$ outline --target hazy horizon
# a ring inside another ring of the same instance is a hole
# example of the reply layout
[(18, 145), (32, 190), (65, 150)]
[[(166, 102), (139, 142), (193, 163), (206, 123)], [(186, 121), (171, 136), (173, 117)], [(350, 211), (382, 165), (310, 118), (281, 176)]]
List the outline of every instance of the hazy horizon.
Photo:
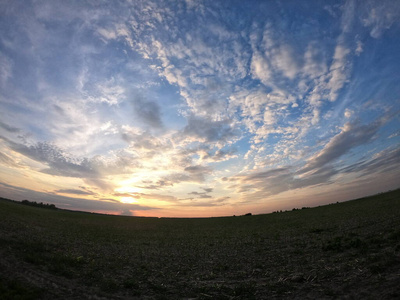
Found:
[(163, 217), (200, 217), (259, 214), (344, 201), (400, 188), (400, 3), (395, 1), (187, 1), (120, 1), (116, 2), (66, 1), (3, 1), (0, 6), (0, 197), (50, 203), (60, 208), (115, 214)]

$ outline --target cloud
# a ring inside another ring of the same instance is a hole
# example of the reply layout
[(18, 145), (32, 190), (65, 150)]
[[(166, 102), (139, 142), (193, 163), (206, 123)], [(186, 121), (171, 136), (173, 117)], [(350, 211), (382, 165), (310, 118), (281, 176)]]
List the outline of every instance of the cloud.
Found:
[(238, 157), (238, 152), (237, 148), (228, 146), (224, 149), (220, 149), (219, 147), (211, 145), (207, 145), (204, 143), (197, 143), (196, 146), (186, 147), (178, 152), (177, 157), (181, 157), (182, 162), (186, 157), (187, 161), (185, 162), (190, 162), (189, 158), (198, 157), (200, 162), (208, 163), (211, 162), (219, 162), (226, 161)]
[(18, 168), (22, 167), (15, 161), (10, 157), (7, 155), (3, 153), (0, 153), (0, 163), (6, 166), (17, 168)]
[(245, 182), (262, 182), (267, 179), (269, 178), (273, 178), (282, 174), (286, 174), (288, 170), (287, 168), (280, 168), (276, 169), (270, 170), (259, 172), (258, 172), (248, 175), (242, 177), (242, 181)]
[(60, 189), (55, 191), (57, 193), (67, 194), (84, 195), (93, 195), (94, 193), (90, 191), (81, 190), (73, 189)]
[(288, 166), (283, 168), (272, 169), (265, 171), (257, 171), (249, 172), (245, 174), (238, 175), (225, 179), (229, 182), (233, 183), (230, 187), (231, 189), (235, 189), (237, 193), (241, 193), (244, 202), (255, 202), (260, 201), (270, 196), (279, 194), (287, 191), (319, 185), (326, 185), (332, 183), (331, 178), (339, 172), (330, 166), (320, 168), (318, 171), (303, 178), (299, 177), (294, 166)]
[(396, 131), (398, 132), (395, 132), (388, 137), (390, 139), (395, 137), (400, 136), (400, 130)]
[(146, 200), (150, 200), (166, 202), (174, 203), (178, 201), (178, 199), (174, 196), (166, 195), (162, 194), (150, 193), (141, 193), (137, 192), (139, 193), (127, 193), (123, 194), (119, 193), (115, 193), (114, 195), (120, 197), (131, 197), (137, 199)]
[(361, 53), (362, 53), (364, 49), (363, 48), (363, 43), (361, 41), (357, 40), (356, 42), (357, 46), (355, 52), (358, 57)]
[(340, 172), (350, 173), (355, 172), (360, 172), (361, 176), (365, 176), (379, 173), (383, 174), (399, 170), (400, 166), (400, 149), (385, 149), (375, 154), (370, 158), (365, 159), (340, 169)]
[(273, 56), (273, 66), (278, 70), (285, 76), (290, 79), (294, 79), (297, 74), (299, 70), (299, 65), (295, 58), (292, 48), (288, 45), (283, 44), (279, 48), (273, 49), (275, 50), (271, 53)]
[(3, 138), (12, 150), (36, 161), (43, 163), (49, 167), (41, 170), (42, 173), (58, 176), (81, 178), (89, 184), (97, 186), (105, 190), (112, 190), (113, 186), (104, 179), (109, 175), (124, 174), (132, 172), (132, 169), (138, 167), (136, 157), (132, 157), (131, 154), (121, 151), (111, 159), (106, 159), (100, 156), (96, 156), (91, 158), (77, 158), (67, 154), (60, 148), (50, 143), (40, 142), (28, 146), (23, 144), (13, 142), (7, 139)]
[(251, 63), (251, 71), (253, 76), (261, 81), (266, 86), (275, 88), (279, 80), (278, 78), (283, 75), (287, 79), (293, 80), (299, 71), (301, 63), (296, 58), (295, 51), (290, 44), (281, 37), (279, 31), (275, 31), (271, 23), (266, 24), (262, 34), (256, 30), (250, 38), (253, 52)]
[(370, 175), (379, 172), (389, 172), (395, 170), (399, 164), (399, 151), (395, 150), (388, 151), (383, 151), (375, 155), (373, 159), (365, 160), (360, 161), (347, 167), (342, 166), (343, 162), (338, 162), (338, 159), (348, 153), (353, 149), (359, 146), (368, 144), (373, 141), (378, 131), (385, 123), (388, 118), (384, 117), (369, 124), (363, 125), (359, 123), (346, 123), (341, 132), (334, 136), (319, 153), (310, 158), (304, 167), (289, 166), (264, 170), (260, 171), (256, 170), (224, 179), (224, 181), (232, 183), (231, 188), (235, 188), (238, 193), (246, 194), (245, 199), (261, 199), (268, 196), (278, 194), (286, 191), (318, 185), (326, 185), (334, 183), (333, 178), (337, 175), (353, 172), (362, 172), (362, 174)]
[(211, 193), (213, 190), (213, 188), (200, 188), (202, 189), (207, 193)]
[(97, 176), (98, 174), (90, 165), (89, 161), (85, 159), (80, 163), (75, 163), (70, 160), (62, 150), (55, 146), (51, 144), (44, 142), (39, 142), (34, 145), (28, 146), (10, 141), (11, 140), (6, 140), (12, 150), (17, 152), (36, 161), (48, 164), (50, 168), (41, 171), (47, 173), (54, 175), (58, 175), (74, 177), (86, 177)]
[(203, 187), (201, 188), (204, 192), (193, 191), (187, 194), (197, 196), (197, 198), (198, 198), (207, 199), (205, 198), (211, 199), (212, 197), (211, 195), (207, 195), (212, 192), (213, 192), (213, 188), (203, 188)]
[(205, 155), (200, 158), (203, 160), (209, 160), (215, 162), (219, 162), (229, 160), (229, 159), (238, 157), (237, 152), (238, 152), (237, 149), (233, 148), (231, 149), (224, 150), (220, 149), (214, 152), (216, 153), (209, 152)]
[(198, 197), (199, 198), (211, 198), (213, 197), (209, 195), (205, 192), (200, 192), (194, 191), (187, 194), (192, 195), (194, 195)]
[(205, 181), (205, 177), (210, 174), (212, 173), (212, 168), (207, 166), (196, 165), (194, 166), (190, 166), (185, 168), (184, 170), (186, 174), (189, 174), (187, 179), (181, 181), (186, 181), (203, 182)]
[[(232, 82), (236, 79), (245, 77), (247, 72), (246, 62), (250, 55), (245, 49), (244, 45), (237, 40), (242, 39), (240, 33), (233, 31), (212, 14), (209, 10), (205, 10), (200, 14), (190, 10), (185, 12), (178, 10), (173, 11), (154, 1), (151, 5), (151, 9), (145, 11), (137, 9), (129, 21), (135, 38), (134, 49), (145, 58), (149, 60), (159, 76), (178, 89), (182, 99), (186, 102), (189, 113), (203, 116), (207, 115), (215, 119), (226, 117), (225, 109), (227, 104), (225, 100), (229, 95), (232, 87)], [(215, 4), (214, 9), (220, 10), (220, 6)], [(206, 17), (212, 22), (203, 22)], [(197, 22), (198, 26), (192, 26)], [(181, 26), (182, 22), (186, 26)]]
[(332, 138), (322, 151), (319, 152), (316, 156), (311, 158), (304, 168), (299, 173), (305, 173), (313, 170), (317, 170), (330, 163), (331, 163), (354, 148), (367, 143), (371, 141), (379, 129), (382, 125), (382, 120), (379, 120), (366, 125), (363, 125), (348, 123), (344, 126), (341, 132)]
[(272, 73), (268, 61), (264, 58), (262, 54), (257, 51), (254, 51), (251, 62), (251, 70), (254, 77), (258, 79), (265, 85), (270, 85), (271, 83), (269, 80), (271, 79)]
[(88, 98), (91, 101), (95, 101), (102, 102), (106, 103), (110, 105), (115, 105), (122, 102), (126, 99), (126, 93), (125, 88), (117, 83), (113, 77), (112, 79), (105, 82), (100, 83), (96, 85)]
[(1, 196), (11, 199), (18, 200), (28, 199), (32, 201), (43, 202), (55, 204), (59, 208), (75, 210), (80, 210), (94, 212), (106, 212), (118, 214), (121, 211), (128, 209), (134, 211), (150, 210), (154, 209), (153, 207), (136, 204), (125, 204), (118, 201), (103, 200), (99, 199), (95, 200), (90, 200), (81, 198), (67, 197), (50, 193), (40, 192), (15, 186), (0, 182), (0, 190)]
[(236, 192), (246, 194), (247, 199), (253, 196), (258, 199), (258, 198), (263, 197), (270, 195), (277, 194), (289, 189), (293, 179), (293, 176), (289, 168), (278, 168), (264, 171), (256, 171), (250, 172), (246, 174), (237, 175), (227, 179), (229, 182), (233, 182), (235, 184), (231, 187), (236, 189)]
[(344, 114), (344, 115), (346, 118), (350, 118), (353, 114), (354, 112), (351, 110), (347, 108), (346, 107)]
[(269, 92), (264, 88), (256, 88), (258, 89), (243, 90), (230, 96), (230, 109), (236, 111), (240, 114), (239, 121), (237, 122), (240, 127), (245, 127), (250, 133), (255, 135), (252, 139), (256, 144), (267, 140), (269, 135), (273, 133), (283, 134), (287, 132), (293, 132), (293, 124), (286, 122), (286, 118), (289, 113), (289, 105), (297, 100), (294, 97), (281, 90), (274, 90), (273, 92)]
[(153, 135), (148, 131), (142, 131), (134, 128), (124, 127), (122, 133), (122, 139), (129, 143), (130, 143), (130, 147), (138, 151), (142, 150), (147, 151), (165, 151), (171, 149), (172, 145), (169, 139), (164, 137), (157, 137)]
[(318, 78), (327, 72), (328, 68), (327, 69), (326, 58), (324, 57), (323, 48), (315, 41), (311, 41), (308, 45), (306, 50), (304, 54), (304, 63), (303, 70), (304, 74), (309, 76), (314, 79)]
[(8, 132), (13, 133), (18, 133), (22, 130), (16, 127), (11, 126), (0, 121), (0, 128), (2, 128)]
[(203, 173), (207, 173), (211, 172), (211, 168), (209, 167), (197, 165), (195, 166), (191, 166), (187, 167), (184, 169), (185, 171), (190, 173), (193, 174)]
[[(195, 199), (194, 198), (180, 199), (179, 200), (175, 205), (179, 207), (212, 207), (223, 206), (227, 204), (227, 201), (231, 198), (228, 196), (220, 197), (216, 198), (212, 198), (211, 196), (204, 195), (201, 193), (193, 192), (189, 194), (197, 195), (201, 195)], [(201, 199), (210, 199), (208, 200), (199, 200)]]
[(146, 181), (147, 185), (138, 186), (138, 187), (148, 189), (162, 189), (167, 187), (171, 187), (182, 182), (201, 183), (206, 181), (206, 177), (212, 174), (212, 168), (208, 166), (196, 165), (190, 165), (192, 166), (185, 167), (183, 171), (178, 172), (170, 171), (167, 176), (162, 176), (153, 182), (147, 182)]
[(7, 56), (2, 53), (0, 53), (0, 86), (5, 87), (8, 82), (8, 79), (12, 78), (13, 63), (12, 62)]
[(366, 1), (365, 6), (363, 6), (363, 13), (365, 13), (361, 15), (361, 21), (366, 28), (367, 26), (370, 30), (370, 36), (377, 39), (381, 37), (385, 31), (391, 28), (393, 24), (397, 22), (400, 18), (400, 7), (396, 1), (383, 0), (381, 1)]
[(348, 62), (348, 57), (351, 51), (346, 46), (342, 44), (338, 44), (335, 49), (334, 55), (333, 57), (333, 61), (330, 67), (329, 81), (327, 87), (329, 90), (329, 97), (330, 101), (335, 101), (337, 98), (339, 90), (343, 87), (346, 82), (348, 77), (350, 65)]
[(142, 97), (137, 97), (133, 102), (135, 117), (142, 121), (146, 125), (150, 126), (150, 128), (163, 128), (163, 123), (161, 117), (161, 111), (160, 107), (156, 102), (148, 100)]
[(188, 119), (188, 123), (183, 130), (183, 134), (188, 137), (198, 139), (201, 141), (210, 142), (220, 142), (222, 143), (227, 142), (238, 137), (240, 133), (232, 126), (232, 121), (228, 120), (214, 121), (204, 118), (200, 117), (190, 116)]

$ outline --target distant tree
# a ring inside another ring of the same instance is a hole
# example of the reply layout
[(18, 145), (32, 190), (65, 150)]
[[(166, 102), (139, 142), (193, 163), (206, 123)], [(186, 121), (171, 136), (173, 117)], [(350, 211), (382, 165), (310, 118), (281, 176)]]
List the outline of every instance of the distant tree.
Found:
[(37, 203), (36, 201), (23, 200), (22, 199), (21, 204), (25, 205), (38, 207), (50, 209), (57, 209), (57, 207), (53, 204), (42, 203), (44, 202)]

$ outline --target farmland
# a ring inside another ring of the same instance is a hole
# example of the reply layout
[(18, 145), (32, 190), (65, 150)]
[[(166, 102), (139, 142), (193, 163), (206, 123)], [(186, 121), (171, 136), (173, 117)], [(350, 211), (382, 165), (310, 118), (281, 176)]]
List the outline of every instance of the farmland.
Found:
[(324, 299), (342, 298), (387, 299), (400, 297), (400, 189), (366, 198), (324, 206), (263, 215), (193, 219), (146, 218), (103, 215), (27, 206), (4, 199), (0, 200), (0, 299), (6, 299), (170, 299), (291, 299), (295, 298)]

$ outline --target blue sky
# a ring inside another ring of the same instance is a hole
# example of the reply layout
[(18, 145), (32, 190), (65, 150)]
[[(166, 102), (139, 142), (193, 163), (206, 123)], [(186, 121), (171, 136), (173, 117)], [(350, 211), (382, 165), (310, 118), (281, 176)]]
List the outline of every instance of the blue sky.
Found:
[(188, 1), (1, 1), (0, 9), (0, 196), (18, 200), (27, 199), (52, 203), (64, 208), (129, 215), (195, 217), (268, 212), (296, 207), (313, 206), (359, 197), (400, 187), (400, 71), (400, 3), (396, 1)]

